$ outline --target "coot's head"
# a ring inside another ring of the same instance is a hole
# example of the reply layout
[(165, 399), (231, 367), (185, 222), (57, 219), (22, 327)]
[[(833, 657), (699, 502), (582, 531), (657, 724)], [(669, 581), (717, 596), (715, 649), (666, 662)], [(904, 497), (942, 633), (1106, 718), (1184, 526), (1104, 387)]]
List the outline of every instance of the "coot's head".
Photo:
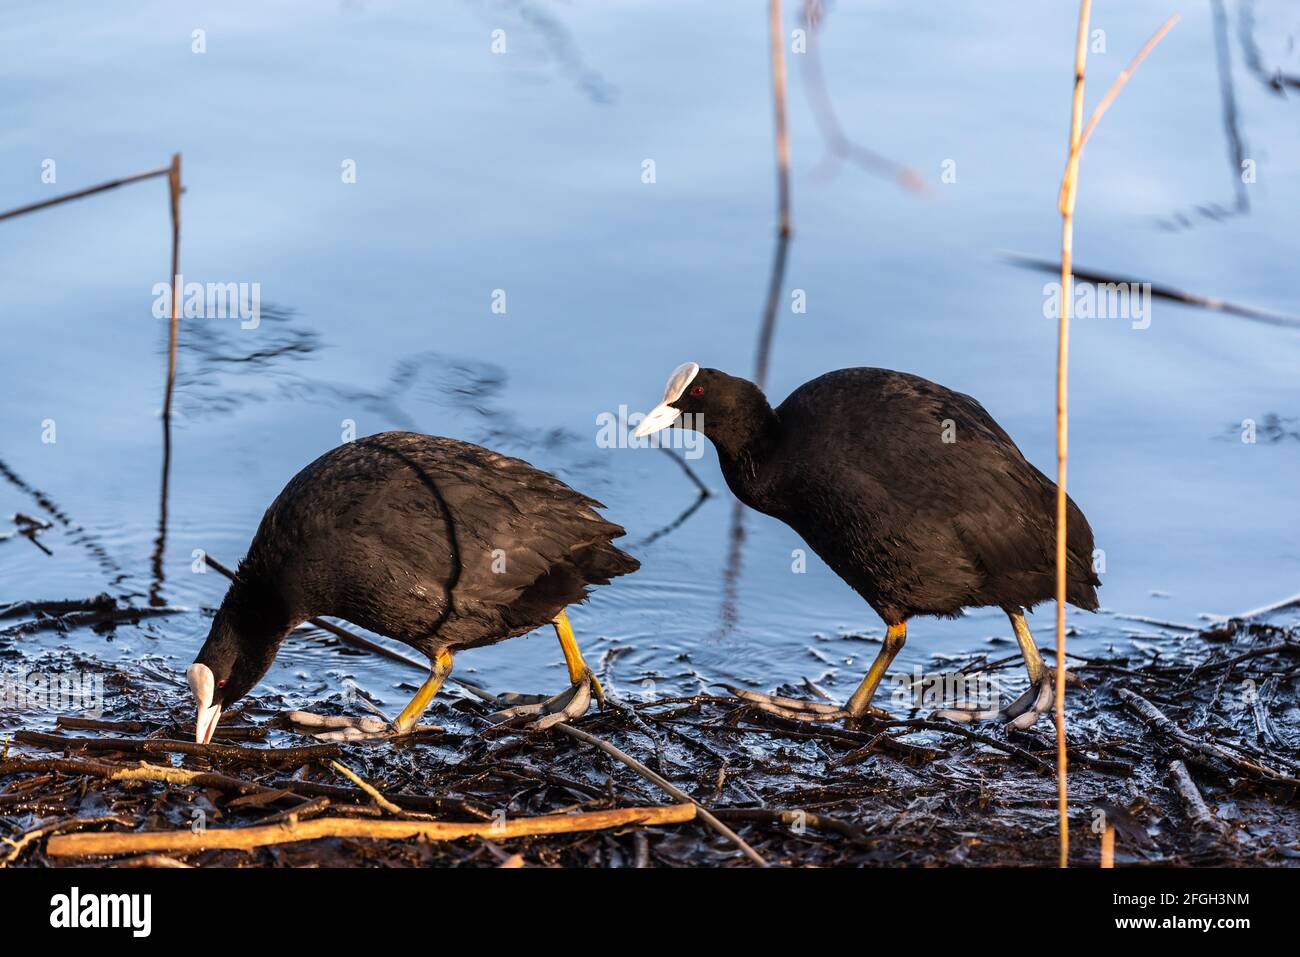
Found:
[(214, 619), (211, 630), (194, 663), (187, 668), (186, 677), (197, 706), (195, 740), (199, 743), (209, 743), (223, 710), (246, 695), (268, 670), (279, 642), (273, 641), (268, 647), (237, 629), (223, 606)]
[(760, 431), (773, 414), (760, 389), (751, 382), (711, 368), (702, 368), (693, 362), (680, 365), (669, 377), (662, 402), (646, 414), (634, 433), (639, 439), (669, 427), (687, 428), (705, 434), (725, 452), (735, 452)]

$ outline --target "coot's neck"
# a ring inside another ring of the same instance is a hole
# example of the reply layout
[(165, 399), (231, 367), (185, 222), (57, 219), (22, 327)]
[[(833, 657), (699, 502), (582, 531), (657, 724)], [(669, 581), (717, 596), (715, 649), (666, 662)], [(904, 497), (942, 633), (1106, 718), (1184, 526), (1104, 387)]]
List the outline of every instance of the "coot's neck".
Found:
[(257, 661), (264, 660), (267, 667), (274, 658), (280, 644), (289, 631), (299, 623), (289, 609), (278, 589), (268, 583), (245, 565), (241, 567), (214, 620), (214, 632), (219, 626), (239, 643), (244, 654)]
[(712, 417), (704, 415), (703, 430), (717, 448), (720, 464), (728, 484), (736, 495), (752, 507), (762, 507), (754, 500), (760, 497), (761, 468), (780, 439), (780, 424), (777, 416), (758, 387), (742, 379), (744, 387), (728, 398), (728, 408)]

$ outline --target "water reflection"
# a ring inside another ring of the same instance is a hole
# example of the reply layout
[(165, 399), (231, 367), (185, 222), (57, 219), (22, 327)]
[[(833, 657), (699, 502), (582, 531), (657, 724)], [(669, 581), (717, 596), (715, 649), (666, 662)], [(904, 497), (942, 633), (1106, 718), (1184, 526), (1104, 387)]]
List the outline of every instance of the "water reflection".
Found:
[(151, 607), (164, 607), (167, 603), (161, 592), (166, 579), (164, 558), (166, 553), (168, 508), (172, 445), (171, 424), (172, 420), (170, 414), (163, 414), (162, 419), (162, 449), (158, 523), (151, 560), (151, 581), (148, 600)]
[(499, 0), (487, 5), (471, 0), (468, 6), (495, 30), (501, 30), (501, 36), (492, 35), (493, 51), (503, 54), (511, 52), (512, 27), (517, 24), (539, 41), (551, 66), (590, 101), (599, 105), (608, 105), (614, 102), (615, 90), (612, 84), (597, 70), (587, 63), (571, 32), (558, 17), (541, 4), (523, 0)]
[[(1192, 214), (1181, 211), (1166, 219), (1158, 221), (1161, 227), (1170, 230), (1189, 228), (1196, 224), (1196, 216), (1202, 221), (1218, 222), (1249, 213), (1250, 201), (1247, 189), (1248, 164), (1246, 147), (1240, 129), (1241, 122), (1233, 80), (1227, 17), (1222, 0), (1211, 0), (1215, 55), (1223, 125), (1227, 141), (1230, 176), (1233, 184), (1234, 202), (1231, 208), (1217, 202), (1202, 203), (1195, 206)], [(1248, 41), (1243, 34), (1243, 45)]]
[(181, 320), (178, 350), (182, 358), (176, 377), (176, 393), (184, 420), (231, 414), (246, 404), (301, 397), (312, 390), (310, 381), (296, 372), (296, 365), (314, 357), (321, 348), (321, 338), (318, 332), (306, 327), (293, 309), (266, 303), (261, 305), (260, 324), (255, 331), (242, 329), (238, 321), (221, 319)]
[[(1257, 0), (1241, 0), (1239, 7), (1239, 31), (1245, 65), (1264, 87), (1278, 95), (1285, 96), (1288, 89), (1300, 89), (1300, 74), (1284, 72), (1280, 65), (1269, 68), (1265, 66), (1262, 54), (1255, 39), (1256, 25), (1255, 9)], [(1290, 37), (1288, 47), (1293, 52), (1296, 48), (1294, 37)]]
[[(45, 54), (5, 63), (20, 95), (7, 100), (9, 125), (74, 183), (177, 148), (186, 151), (186, 236), (209, 279), (274, 275), (279, 305), (264, 304), (261, 328), (182, 319), (176, 411), (170, 436), (157, 436), (158, 328), (139, 308), (140, 283), (163, 249), (111, 241), (139, 203), (125, 191), (5, 224), (8, 351), (0, 357), (0, 502), (54, 527), (34, 533), (52, 558), (0, 521), (0, 575), (15, 597), (110, 592), (201, 607), (220, 598), (214, 578), (188, 574), (194, 547), (234, 558), (287, 478), (335, 441), (338, 420), (456, 436), (527, 458), (604, 501), (634, 542), (644, 570), (593, 597), (577, 625), (604, 652), (635, 644), (622, 668), (783, 683), (791, 674), (773, 652), (801, 636), (860, 633), (878, 624), (866, 603), (818, 561), (790, 576), (794, 532), (763, 516), (740, 516), (711, 455), (690, 464), (728, 507), (706, 507), (695, 484), (652, 454), (596, 448), (589, 422), (687, 357), (753, 378), (770, 291), (808, 290), (809, 312), (770, 325), (767, 378), (774, 397), (828, 369), (860, 364), (909, 370), (980, 397), (1039, 466), (1051, 462), (1053, 330), (1041, 318), (1042, 276), (989, 266), (996, 248), (1051, 250), (1069, 87), (1070, 10), (1030, 0), (994, 5), (836, 4), (802, 60), (790, 55), (792, 180), (799, 235), (774, 271), (771, 73), (764, 10), (743, 4), (629, 5), (512, 0), (431, 6), (350, 3), (344, 16), (323, 8), (304, 43), (300, 21), (220, 4), (202, 6), (219, 42), (205, 59), (187, 49), (193, 14), (150, 0), (113, 20), (121, 71), (88, 69), (83, 50), (39, 44), (60, 23), (36, 13), (14, 28)], [(1076, 488), (1112, 558), (1105, 601), (1123, 612), (1177, 620), (1264, 603), (1294, 590), (1295, 562), (1294, 254), (1296, 54), (1288, 3), (1196, 5), (1110, 115), (1095, 151), (1078, 255), (1116, 273), (1159, 276), (1178, 301), (1238, 311), (1252, 323), (1169, 306), (1144, 334), (1125, 324), (1082, 324), (1075, 344)], [(944, 647), (967, 649), (1006, 636), (979, 614), (917, 629), (904, 667)], [(887, 181), (859, 175), (840, 138), (917, 169), (945, 201), (917, 204)], [(523, 642), (481, 660), (496, 686), (534, 687), (553, 662), (548, 643)], [(1106, 24), (1116, 54), (1146, 37), (1151, 11), (1117, 4)], [(0, 185), (5, 208), (43, 196), (21, 149)], [(149, 631), (163, 653), (193, 656), (193, 621)], [(483, 321), (486, 290), (508, 285), (520, 312)], [(1243, 453), (1234, 424), (1254, 415), (1267, 455)], [(1077, 650), (1106, 640), (1107, 619), (1081, 619)], [(1238, 155), (1259, 160), (1261, 179), (1239, 200)], [(826, 153), (844, 169), (835, 182), (808, 189)], [(58, 416), (60, 444), (42, 446), (33, 425)], [(401, 672), (348, 660), (375, 687)], [(339, 160), (360, 156), (360, 183), (339, 184)], [(1177, 209), (1198, 228), (1153, 228)], [(490, 33), (504, 28), (511, 53), (493, 57)], [(644, 157), (659, 161), (657, 185), (638, 179)], [(271, 680), (298, 687), (292, 656)], [(946, 157), (961, 168), (956, 182), (939, 182)], [(206, 110), (203, 125), (183, 122), (195, 102)], [(1097, 65), (1107, 79), (1123, 65), (1112, 56)], [(416, 318), (412, 303), (440, 303)]]
[[(12, 487), (33, 501), (39, 509), (52, 518), (54, 524), (62, 528), (69, 541), (82, 547), (89, 553), (108, 581), (109, 586), (115, 588), (125, 585), (132, 577), (113, 557), (98, 536), (76, 522), (45, 493), (22, 478), (4, 460), (0, 459), (0, 476)], [(23, 524), (15, 514), (15, 520), (20, 526), (26, 524), (32, 531), (31, 539), (35, 545), (35, 532), (50, 528), (51, 524), (30, 518)], [(40, 544), (40, 549), (48, 555), (53, 555), (52, 549)], [(125, 592), (119, 597), (130, 598), (132, 592)]]

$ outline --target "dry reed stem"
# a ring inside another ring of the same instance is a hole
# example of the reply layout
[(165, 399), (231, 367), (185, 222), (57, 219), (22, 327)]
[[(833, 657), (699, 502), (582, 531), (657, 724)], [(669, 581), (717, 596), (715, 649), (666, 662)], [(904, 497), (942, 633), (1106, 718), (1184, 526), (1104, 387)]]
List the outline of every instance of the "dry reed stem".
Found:
[(333, 768), (350, 780), (369, 796), (381, 808), (389, 813), (399, 816), (406, 813), (403, 809), (387, 799), (377, 788), (367, 782), (349, 768), (337, 761), (329, 762)]
[(1100, 842), (1100, 868), (1105, 869), (1114, 869), (1115, 830), (1115, 826), (1107, 822), (1102, 832)]
[(0, 222), (12, 218), (130, 184), (152, 178), (169, 174), (172, 168), (170, 165), (109, 181), (75, 192), (13, 209), (0, 214)]
[(1058, 821), (1060, 838), (1058, 865), (1063, 868), (1068, 866), (1069, 838), (1067, 776), (1068, 760), (1065, 730), (1065, 614), (1067, 583), (1066, 491), (1068, 448), (1068, 357), (1073, 241), (1073, 217), (1077, 192), (1079, 153), (1082, 141), (1084, 89), (1091, 0), (1081, 0), (1076, 43), (1075, 70), (1068, 159), (1059, 197), (1059, 208), (1062, 219), (1061, 304), (1058, 335), (1057, 376), (1057, 457), (1058, 463), (1056, 509), (1056, 626), (1055, 714), (1057, 755)]
[(1181, 14), (1175, 13), (1165, 21), (1118, 76), (1091, 115), (1081, 137), (1080, 150), (1086, 144), (1102, 116), (1107, 110), (1119, 92), (1146, 57), (1180, 19)]
[(1068, 762), (1065, 728), (1065, 610), (1067, 590), (1067, 528), (1068, 398), (1068, 351), (1073, 272), (1073, 219), (1076, 204), (1080, 155), (1084, 144), (1120, 90), (1149, 53), (1178, 20), (1177, 14), (1167, 19), (1117, 78), (1092, 114), (1085, 129), (1083, 122), (1084, 87), (1091, 0), (1081, 0), (1076, 43), (1075, 70), (1068, 158), (1058, 199), (1059, 211), (1062, 217), (1061, 294), (1057, 365), (1057, 451), (1058, 467), (1056, 505), (1056, 625), (1055, 717), (1057, 750), (1058, 812), (1060, 835), (1059, 867), (1067, 867), (1069, 847), (1067, 778)]
[(695, 804), (683, 804), (540, 816), (478, 823), (378, 820), (332, 817), (301, 821), (290, 820), (278, 825), (209, 829), (195, 833), (188, 830), (116, 833), (112, 832), (54, 836), (48, 840), (46, 852), (49, 857), (76, 857), (158, 852), (184, 854), (213, 849), (250, 850), (259, 847), (326, 838), (401, 840), (420, 838), (433, 841), (448, 841), (477, 836), (494, 840), (600, 830), (633, 825), (653, 825), (689, 822), (696, 816)]

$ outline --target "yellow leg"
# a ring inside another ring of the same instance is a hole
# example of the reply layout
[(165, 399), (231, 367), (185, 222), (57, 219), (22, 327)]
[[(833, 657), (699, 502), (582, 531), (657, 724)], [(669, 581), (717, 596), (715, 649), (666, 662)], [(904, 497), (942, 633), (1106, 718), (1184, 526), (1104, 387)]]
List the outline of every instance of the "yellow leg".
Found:
[(1037, 685), (1044, 672), (1044, 663), (1040, 652), (1035, 642), (1022, 612), (1018, 611), (1012, 612), (1008, 611), (1008, 615), (1012, 624), (1015, 635), (1024, 659), (1031, 684)]
[(883, 646), (860, 685), (848, 702), (847, 709), (852, 716), (857, 717), (871, 709), (870, 703), (890, 664), (906, 641), (906, 622), (901, 624), (888, 626)]
[(411, 729), (433, 700), (452, 669), (452, 655), (447, 649), (440, 650), (432, 664), (430, 676), (422, 685), (392, 725), (396, 733), (403, 734)]
[(563, 608), (552, 621), (563, 652), (571, 683), (576, 684), (586, 677), (590, 677), (592, 688), (600, 704), (604, 706), (604, 696), (603, 689), (583, 657), (566, 612)]

